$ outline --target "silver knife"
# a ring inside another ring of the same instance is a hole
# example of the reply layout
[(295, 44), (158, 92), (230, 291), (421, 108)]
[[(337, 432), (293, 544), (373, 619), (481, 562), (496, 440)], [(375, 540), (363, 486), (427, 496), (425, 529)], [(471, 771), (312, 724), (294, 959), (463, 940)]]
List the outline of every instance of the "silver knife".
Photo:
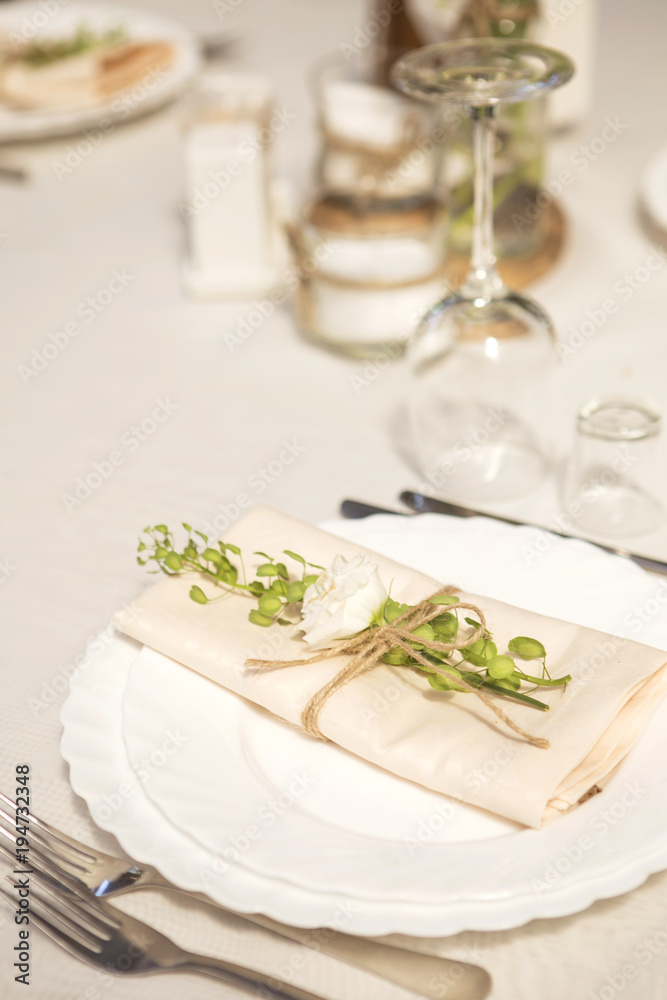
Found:
[(542, 530), (563, 538), (578, 538), (587, 542), (608, 553), (620, 556), (630, 560), (645, 569), (655, 572), (667, 574), (667, 563), (662, 561), (636, 554), (624, 549), (592, 541), (586, 538), (561, 532), (530, 522), (524, 522), (508, 517), (463, 507), (441, 499), (430, 497), (420, 493), (411, 491), (403, 491), (398, 499), (416, 513), (441, 513), (464, 518), (478, 516), (485, 517), (515, 526), (525, 526)]

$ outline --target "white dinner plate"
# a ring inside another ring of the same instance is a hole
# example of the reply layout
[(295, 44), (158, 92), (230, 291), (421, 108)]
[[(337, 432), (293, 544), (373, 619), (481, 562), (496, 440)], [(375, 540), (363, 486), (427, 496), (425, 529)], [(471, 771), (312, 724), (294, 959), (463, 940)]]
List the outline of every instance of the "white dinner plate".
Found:
[(179, 94), (196, 73), (200, 62), (199, 50), (196, 40), (184, 27), (170, 20), (137, 10), (111, 4), (88, 3), (78, 0), (65, 3), (55, 0), (49, 5), (40, 0), (8, 4), (0, 6), (0, 32), (4, 35), (44, 39), (71, 35), (82, 23), (97, 32), (116, 26), (122, 26), (130, 40), (168, 41), (174, 46), (175, 54), (172, 64), (157, 76), (148, 75), (146, 79), (92, 107), (69, 107), (27, 110), (11, 108), (0, 104), (0, 142), (47, 138), (92, 129), (106, 118), (116, 123), (130, 120), (162, 106)]
[(640, 194), (643, 205), (651, 219), (660, 228), (667, 233), (667, 146), (663, 146), (652, 156), (644, 169), (640, 182)]
[[(665, 758), (667, 709), (662, 708), (603, 794), (536, 832), (422, 789), (363, 762), (332, 745), (315, 742), (182, 666), (118, 637), (72, 683), (72, 693), (63, 710), (63, 753), (70, 764), (73, 787), (85, 798), (97, 823), (116, 834), (128, 853), (161, 869), (168, 878), (186, 888), (206, 891), (221, 904), (247, 912), (255, 910), (300, 926), (335, 925), (339, 910), (353, 909), (345, 929), (372, 936), (393, 932), (428, 935), (507, 928), (534, 918), (574, 913), (597, 899), (627, 891), (667, 864), (667, 765), (655, 766)], [(326, 527), (439, 578), (470, 590), (667, 648), (667, 621), (660, 583), (631, 564), (581, 542), (560, 539), (529, 529), (516, 529), (483, 519), (468, 521), (426, 515), (413, 519), (377, 517), (365, 522), (337, 522)]]

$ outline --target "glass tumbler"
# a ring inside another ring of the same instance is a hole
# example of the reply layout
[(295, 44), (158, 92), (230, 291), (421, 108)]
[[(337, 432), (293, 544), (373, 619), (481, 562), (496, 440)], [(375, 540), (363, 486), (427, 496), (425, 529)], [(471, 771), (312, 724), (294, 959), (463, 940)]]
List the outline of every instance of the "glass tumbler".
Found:
[(660, 450), (661, 413), (648, 402), (631, 398), (610, 397), (593, 399), (580, 410), (577, 419), (577, 437), (566, 475), (565, 498), (568, 513), (575, 525), (583, 531), (610, 536), (635, 536), (657, 530), (665, 520), (665, 511), (661, 498), (665, 488)]

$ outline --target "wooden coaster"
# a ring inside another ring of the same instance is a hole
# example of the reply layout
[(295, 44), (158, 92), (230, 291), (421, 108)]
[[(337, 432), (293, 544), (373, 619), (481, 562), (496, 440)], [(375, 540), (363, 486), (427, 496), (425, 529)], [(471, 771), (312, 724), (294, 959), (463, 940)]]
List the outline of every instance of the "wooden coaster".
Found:
[[(551, 200), (544, 210), (544, 218), (542, 222), (543, 239), (539, 247), (528, 256), (499, 259), (498, 266), (501, 278), (510, 289), (521, 289), (529, 285), (548, 272), (558, 260), (565, 246), (567, 227), (566, 217), (558, 204)], [(455, 288), (459, 287), (465, 279), (469, 265), (469, 255), (452, 253), (448, 256), (445, 266), (446, 280)]]

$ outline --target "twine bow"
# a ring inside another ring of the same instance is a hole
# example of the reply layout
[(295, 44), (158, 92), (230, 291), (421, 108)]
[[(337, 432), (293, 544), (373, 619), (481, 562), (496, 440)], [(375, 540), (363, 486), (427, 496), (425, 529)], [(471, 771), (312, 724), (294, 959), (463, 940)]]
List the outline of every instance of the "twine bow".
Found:
[[(456, 686), (476, 696), (511, 730), (536, 747), (547, 749), (550, 745), (548, 740), (530, 734), (510, 718), (495, 702), (494, 698), (446, 668), (433, 663), (414, 648), (414, 629), (443, 613), (443, 605), (433, 603), (435, 598), (454, 595), (455, 587), (444, 587), (402, 614), (391, 623), (368, 629), (330, 649), (325, 649), (307, 658), (283, 661), (277, 660), (248, 659), (245, 665), (262, 669), (275, 669), (310, 664), (342, 655), (350, 656), (350, 660), (330, 681), (314, 694), (302, 712), (301, 724), (308, 734), (321, 739), (325, 738), (318, 726), (319, 715), (326, 702), (339, 690), (361, 674), (379, 664), (383, 655), (398, 647), (423, 666), (453, 682)], [(456, 603), (456, 610), (470, 610), (477, 615), (480, 623), (471, 635), (459, 641), (447, 642), (418, 638), (420, 645), (441, 652), (449, 652), (462, 649), (482, 637), (486, 630), (486, 622), (483, 612), (473, 604)]]

